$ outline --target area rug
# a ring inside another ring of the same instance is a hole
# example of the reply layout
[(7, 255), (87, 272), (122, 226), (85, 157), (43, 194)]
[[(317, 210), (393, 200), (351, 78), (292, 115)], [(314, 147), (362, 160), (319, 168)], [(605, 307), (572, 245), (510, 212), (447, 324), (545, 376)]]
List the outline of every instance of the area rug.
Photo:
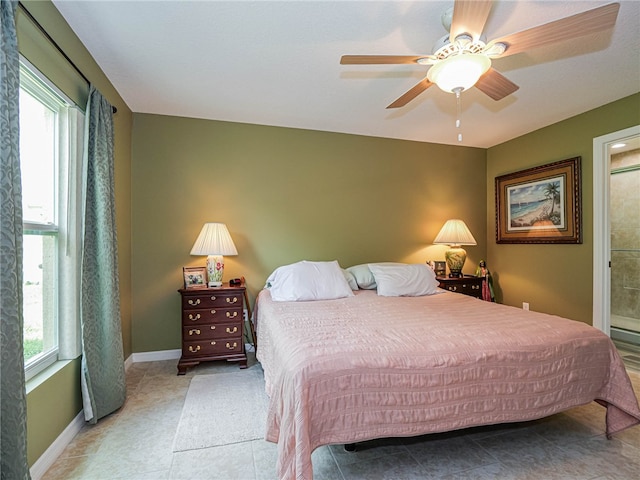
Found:
[(252, 368), (226, 373), (203, 375), (197, 375), (192, 378), (185, 400), (180, 420), (174, 440), (173, 452), (206, 448), (264, 438), (268, 401), (264, 388), (263, 372), (258, 365)]

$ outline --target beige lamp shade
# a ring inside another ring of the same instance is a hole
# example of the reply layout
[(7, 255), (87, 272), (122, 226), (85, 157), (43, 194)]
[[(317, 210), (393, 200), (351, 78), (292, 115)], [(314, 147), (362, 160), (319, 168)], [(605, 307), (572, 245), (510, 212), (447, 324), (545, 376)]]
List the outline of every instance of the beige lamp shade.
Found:
[(464, 264), (466, 260), (466, 251), (459, 246), (464, 245), (476, 245), (478, 244), (463, 220), (455, 219), (450, 219), (445, 223), (433, 242), (435, 244), (442, 244), (452, 246), (445, 253), (445, 259), (450, 272), (449, 277), (461, 277)]
[(434, 244), (457, 245), (477, 245), (477, 243), (464, 221), (457, 219), (449, 219), (443, 226), (433, 242)]
[(208, 283), (209, 287), (217, 287), (222, 285), (222, 280), (224, 268), (224, 255), (237, 255), (238, 253), (233, 241), (225, 224), (221, 223), (205, 223), (190, 252), (191, 255), (207, 255), (207, 267)]

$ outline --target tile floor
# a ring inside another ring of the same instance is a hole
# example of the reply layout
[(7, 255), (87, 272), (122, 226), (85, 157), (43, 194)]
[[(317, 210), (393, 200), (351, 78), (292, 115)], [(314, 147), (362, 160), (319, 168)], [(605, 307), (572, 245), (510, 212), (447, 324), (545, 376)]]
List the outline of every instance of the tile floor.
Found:
[(636, 371), (640, 371), (640, 346), (631, 344), (617, 340), (614, 340), (614, 344), (615, 344), (624, 362), (628, 369), (631, 369)]
[[(527, 423), (478, 428), (407, 439), (386, 439), (359, 444), (356, 452), (348, 453), (340, 446), (321, 447), (312, 454), (315, 480), (392, 479), (587, 479), (616, 480), (640, 478), (640, 425), (607, 440), (603, 434), (605, 408), (593, 403), (551, 417)], [(85, 426), (45, 475), (44, 480), (148, 480), (181, 479), (260, 480), (275, 479), (276, 445), (260, 440), (185, 452), (172, 453), (172, 444), (191, 377), (197, 374), (208, 374), (238, 369), (235, 363), (217, 362), (202, 365), (181, 376), (176, 376), (176, 360), (133, 364), (127, 372), (128, 398), (124, 407), (95, 426)], [(640, 396), (640, 371), (629, 370), (635, 390)], [(261, 368), (253, 359), (249, 368)]]

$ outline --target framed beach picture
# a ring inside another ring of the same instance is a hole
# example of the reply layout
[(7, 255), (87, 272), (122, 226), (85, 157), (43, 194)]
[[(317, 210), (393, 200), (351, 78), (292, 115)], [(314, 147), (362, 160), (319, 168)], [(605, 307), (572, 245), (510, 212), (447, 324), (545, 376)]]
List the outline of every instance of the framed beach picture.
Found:
[(576, 157), (496, 177), (495, 182), (496, 216), (496, 243), (582, 243), (581, 224), (581, 157)]

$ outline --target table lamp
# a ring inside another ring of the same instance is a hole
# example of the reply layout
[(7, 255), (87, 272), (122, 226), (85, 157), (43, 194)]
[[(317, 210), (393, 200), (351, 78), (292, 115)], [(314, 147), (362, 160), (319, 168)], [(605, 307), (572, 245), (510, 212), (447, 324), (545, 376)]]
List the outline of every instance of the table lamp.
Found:
[(208, 287), (218, 287), (222, 285), (222, 281), (224, 266), (224, 255), (237, 255), (238, 253), (226, 225), (222, 223), (205, 223), (190, 252), (191, 255), (207, 255), (207, 265)]
[(433, 243), (438, 245), (443, 244), (451, 246), (445, 253), (445, 259), (450, 272), (449, 277), (462, 277), (462, 271), (466, 258), (466, 252), (460, 245), (477, 245), (475, 239), (464, 222), (458, 219), (451, 219), (446, 221)]

